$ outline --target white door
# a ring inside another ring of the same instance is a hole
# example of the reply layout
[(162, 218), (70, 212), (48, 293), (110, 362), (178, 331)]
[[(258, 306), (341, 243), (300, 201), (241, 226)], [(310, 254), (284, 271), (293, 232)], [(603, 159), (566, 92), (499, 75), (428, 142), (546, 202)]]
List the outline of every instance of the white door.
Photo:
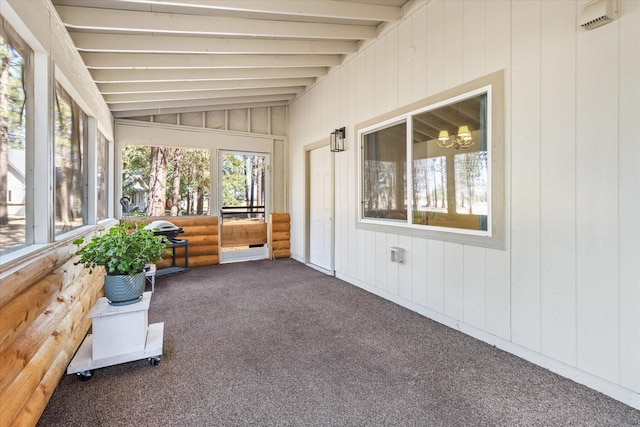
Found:
[(333, 251), (332, 230), (332, 213), (333, 197), (332, 174), (331, 153), (328, 146), (309, 151), (310, 177), (309, 187), (310, 207), (310, 238), (309, 247), (310, 251), (309, 258), (310, 263), (325, 270), (332, 271), (332, 255)]

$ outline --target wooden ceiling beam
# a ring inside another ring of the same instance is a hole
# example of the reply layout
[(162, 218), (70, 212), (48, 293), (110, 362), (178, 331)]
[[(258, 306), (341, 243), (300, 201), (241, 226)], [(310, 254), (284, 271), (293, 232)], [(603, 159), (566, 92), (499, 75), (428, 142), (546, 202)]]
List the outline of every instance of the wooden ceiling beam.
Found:
[(297, 87), (274, 87), (262, 88), (240, 89), (218, 90), (194, 91), (172, 92), (150, 92), (130, 94), (112, 94), (103, 96), (106, 102), (112, 107), (116, 104), (120, 104), (146, 102), (153, 102), (162, 101), (214, 99), (222, 98), (273, 95), (290, 95), (294, 96), (305, 88), (302, 85)]
[(111, 111), (114, 112), (114, 117), (116, 116), (115, 112), (121, 112), (123, 111), (132, 112), (137, 110), (139, 115), (156, 114), (164, 114), (168, 113), (168, 109), (176, 109), (175, 112), (185, 111), (186, 108), (194, 108), (198, 111), (205, 111), (214, 107), (223, 107), (226, 109), (231, 109), (230, 105), (248, 105), (252, 107), (260, 103), (286, 103), (296, 96), (292, 94), (283, 94), (279, 95), (255, 96), (220, 98), (215, 98), (199, 100), (154, 101), (148, 102), (114, 104), (110, 106)]
[(123, 118), (123, 119), (160, 114), (166, 114), (197, 113), (201, 113), (209, 111), (214, 111), (240, 109), (268, 107), (285, 107), (289, 101), (287, 100), (277, 100), (275, 101), (265, 101), (245, 103), (239, 102), (235, 104), (207, 105), (199, 105), (163, 108), (159, 114), (158, 109), (142, 110), (120, 110), (113, 113), (114, 118)]
[(213, 16), (163, 13), (67, 6), (60, 5), (56, 8), (64, 24), (69, 28), (105, 31), (167, 33), (180, 34), (281, 38), (326, 39), (339, 39), (356, 40), (373, 39), (378, 32), (375, 26), (279, 21)]
[(149, 82), (180, 82), (222, 80), (261, 79), (302, 78), (315, 78), (327, 75), (328, 67), (292, 67), (288, 68), (231, 68), (209, 69), (172, 69), (168, 70), (148, 69), (97, 69), (90, 71), (96, 83), (126, 83)]
[(86, 52), (81, 54), (86, 66), (90, 69), (175, 69), (198, 68), (246, 68), (261, 67), (270, 68), (293, 67), (327, 67), (339, 65), (341, 61), (341, 55), (232, 55), (160, 54), (107, 53), (100, 53)]
[(342, 40), (291, 40), (243, 39), (165, 35), (133, 35), (92, 33), (71, 31), (70, 34), (78, 50), (88, 52), (139, 53), (161, 53), (184, 54), (194, 53), (207, 54), (348, 54), (356, 51), (357, 45), (356, 41)]
[(393, 21), (401, 18), (401, 8), (393, 6), (372, 4), (366, 4), (346, 1), (326, 0), (300, 1), (293, 2), (289, 0), (201, 0), (116, 0), (120, 3), (129, 3), (148, 4), (152, 9), (154, 5), (177, 6), (194, 9), (207, 9), (251, 13), (257, 13), (276, 14), (288, 16), (313, 17), (321, 17), (337, 19), (350, 19), (374, 21)]
[(269, 87), (278, 87), (307, 86), (313, 84), (315, 80), (314, 78), (295, 78), (291, 79), (271, 79), (239, 80), (199, 81), (165, 82), (147, 82), (125, 83), (104, 83), (98, 84), (98, 88), (103, 95), (156, 92), (176, 92), (197, 91), (262, 88)]

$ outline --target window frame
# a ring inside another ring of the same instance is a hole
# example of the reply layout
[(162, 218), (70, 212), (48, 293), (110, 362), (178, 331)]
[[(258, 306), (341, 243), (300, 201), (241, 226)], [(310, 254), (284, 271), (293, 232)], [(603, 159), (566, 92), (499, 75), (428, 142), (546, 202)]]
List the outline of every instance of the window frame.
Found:
[[(365, 201), (364, 198), (365, 180), (363, 179), (365, 150), (363, 140), (365, 136), (380, 131), (402, 124), (406, 127), (405, 132), (408, 132), (410, 128), (408, 121), (409, 117), (405, 114), (385, 121), (376, 126), (372, 126), (358, 131), (358, 140), (361, 146), (359, 157), (360, 164), (359, 175), (360, 179), (359, 192), (360, 209), (359, 210), (359, 217), (363, 222), (382, 223), (393, 223), (405, 226), (409, 225), (408, 220), (409, 209), (405, 206), (406, 210), (407, 219), (391, 218), (384, 218), (364, 217), (363, 214)], [(409, 175), (405, 175), (405, 186), (404, 190), (405, 196), (408, 194), (409, 188), (408, 180), (410, 179)], [(405, 168), (407, 167), (406, 162), (410, 154), (405, 146)]]
[[(60, 80), (56, 80), (54, 95), (53, 151), (54, 160), (53, 167), (53, 198), (52, 202), (54, 207), (53, 214), (53, 230), (54, 240), (57, 241), (76, 230), (95, 223), (95, 218), (89, 219), (89, 198), (88, 191), (90, 174), (95, 175), (95, 167), (91, 173), (89, 170), (89, 144), (96, 145), (97, 141), (89, 141), (89, 116), (69, 91), (65, 88)], [(57, 221), (56, 198), (58, 197), (55, 154), (57, 150), (57, 143), (56, 139), (57, 125), (55, 118), (56, 101), (57, 97), (68, 104), (69, 112), (71, 116), (71, 141), (73, 141), (74, 135), (77, 132), (79, 140), (79, 165), (73, 165), (79, 167), (80, 171), (80, 181), (78, 184), (80, 192), (81, 212), (81, 223), (66, 230), (67, 224), (64, 224), (61, 231), (57, 232), (58, 225)]]
[(25, 160), (24, 168), (25, 172), (24, 207), (24, 219), (25, 223), (24, 234), (24, 241), (19, 245), (6, 250), (0, 253), (3, 259), (15, 257), (18, 254), (22, 253), (35, 243), (33, 230), (34, 226), (34, 212), (33, 179), (29, 171), (33, 161), (34, 145), (33, 139), (34, 93), (33, 89), (34, 71), (34, 67), (33, 63), (34, 53), (31, 48), (6, 18), (0, 15), (0, 23), (2, 27), (3, 36), (6, 40), (7, 44), (22, 57), (23, 63), (23, 78), (22, 82), (24, 93), (25, 102), (24, 106), (25, 122), (24, 154)]
[[(356, 132), (360, 149), (357, 156), (358, 190), (358, 198), (356, 220), (356, 228), (365, 230), (411, 236), (497, 249), (505, 249), (504, 180), (504, 88), (504, 69), (426, 98), (357, 125)], [(487, 231), (443, 227), (418, 224), (413, 224), (413, 169), (412, 164), (413, 160), (412, 143), (413, 127), (412, 120), (415, 115), (455, 103), (485, 93), (487, 94), (487, 167), (489, 179), (488, 194), (489, 211), (487, 217)], [(364, 136), (373, 132), (404, 121), (407, 127), (405, 144), (407, 148), (406, 171), (406, 198), (407, 220), (401, 221), (364, 217)]]
[[(94, 147), (93, 157), (95, 158), (95, 168), (88, 168), (95, 171), (93, 177), (89, 176), (90, 182), (88, 193), (95, 199), (93, 209), (90, 202), (89, 209), (89, 222), (93, 219), (97, 222), (108, 219), (110, 211), (109, 208), (109, 188), (111, 165), (110, 150), (111, 152), (111, 143), (97, 126), (91, 126), (92, 122), (96, 119), (89, 117), (89, 156), (91, 158), (91, 148)], [(100, 173), (103, 165), (103, 169), (104, 175), (102, 181), (100, 181)], [(95, 137), (93, 139), (90, 130), (95, 127)], [(94, 162), (89, 158), (89, 163), (93, 164)], [(95, 138), (95, 144), (90, 143)], [(103, 197), (101, 201), (99, 195)], [(95, 214), (90, 213), (93, 210)]]
[[(87, 188), (94, 185), (96, 174), (95, 159), (96, 129), (100, 129), (109, 142), (108, 154), (110, 166), (114, 161), (112, 120), (105, 103), (101, 116), (102, 121), (95, 117), (96, 109), (102, 108), (95, 102), (86, 103), (89, 98), (84, 90), (84, 98), (76, 84), (71, 81), (59, 67), (51, 53), (59, 45), (43, 47), (36, 36), (27, 28), (17, 14), (10, 13), (0, 16), (0, 24), (12, 43), (21, 47), (25, 62), (24, 88), (26, 93), (26, 194), (26, 228), (24, 245), (0, 253), (0, 273), (51, 248), (70, 243), (74, 239), (99, 224), (106, 224), (113, 220), (113, 170), (108, 170), (108, 181), (107, 218), (97, 220), (95, 213), (95, 202)], [(83, 158), (83, 225), (56, 235), (55, 224), (55, 203), (50, 193), (54, 185), (55, 160), (54, 155), (54, 111), (56, 84), (61, 86), (86, 117), (83, 128), (83, 138), (85, 142)], [(64, 63), (67, 74), (75, 69), (72, 63)], [(13, 11), (9, 5), (8, 11)]]

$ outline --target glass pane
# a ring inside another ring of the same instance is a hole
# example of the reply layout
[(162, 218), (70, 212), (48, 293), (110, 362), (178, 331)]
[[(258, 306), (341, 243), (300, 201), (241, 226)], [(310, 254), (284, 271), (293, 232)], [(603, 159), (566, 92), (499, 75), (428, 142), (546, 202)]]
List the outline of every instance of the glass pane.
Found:
[(487, 154), (487, 136), (486, 121), (487, 97), (485, 93), (432, 110), (413, 115), (412, 156), (413, 186), (413, 220), (415, 224), (475, 230), (487, 230), (488, 200), (489, 188)]
[(123, 148), (122, 180), (123, 184), (122, 195), (128, 199), (128, 203), (121, 207), (124, 216), (168, 216), (191, 215), (209, 215), (210, 175), (210, 151), (202, 149), (128, 145)]
[(456, 214), (481, 215), (488, 215), (488, 176), (486, 151), (476, 151), (473, 152), (457, 154), (454, 159), (454, 163), (456, 176)]
[[(176, 164), (180, 170), (180, 195), (182, 214), (187, 215), (210, 215), (210, 208), (209, 204), (210, 196), (210, 150), (184, 148), (180, 148), (175, 150), (177, 152), (181, 151), (179, 159), (174, 159), (174, 166), (171, 170), (172, 175), (176, 177)], [(173, 183), (175, 185), (175, 177)]]
[(19, 248), (26, 246), (26, 170), (26, 111), (25, 107), (26, 95), (24, 89), (24, 77), (25, 61), (23, 56), (12, 44), (3, 31), (0, 35), (0, 57), (2, 64), (6, 64), (0, 75), (0, 138), (0, 255)]
[(222, 154), (222, 201), (221, 214), (223, 222), (259, 219), (258, 220), (265, 221), (265, 215), (266, 156), (262, 155), (235, 153)]
[(55, 235), (62, 234), (85, 224), (86, 217), (84, 195), (85, 178), (83, 169), (84, 163), (83, 157), (85, 142), (85, 130), (86, 116), (76, 104), (70, 98), (58, 84), (56, 92), (54, 149), (55, 155)]
[(427, 215), (434, 216), (435, 212), (446, 213), (448, 209), (447, 184), (447, 177), (446, 156), (437, 157), (418, 159), (413, 161), (413, 189), (414, 195), (413, 199), (414, 203), (413, 210), (413, 223), (427, 225)]
[(405, 122), (372, 132), (363, 136), (363, 218), (379, 218), (401, 220), (407, 220), (406, 191), (406, 123)]
[(107, 204), (108, 190), (107, 186), (108, 180), (108, 170), (109, 172), (108, 163), (108, 151), (109, 145), (107, 139), (98, 131), (97, 152), (96, 190), (97, 188), (96, 211), (97, 219), (99, 220), (107, 217), (107, 210), (108, 202)]

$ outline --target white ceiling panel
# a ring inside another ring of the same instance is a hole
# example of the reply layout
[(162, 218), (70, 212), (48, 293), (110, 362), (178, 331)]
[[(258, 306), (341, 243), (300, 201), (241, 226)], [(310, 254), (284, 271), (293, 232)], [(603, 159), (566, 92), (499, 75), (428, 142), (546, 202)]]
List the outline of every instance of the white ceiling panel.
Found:
[(203, 111), (256, 106), (285, 105), (335, 66), (341, 64), (346, 55), (356, 52), (362, 42), (376, 37), (382, 24), (400, 19), (406, 0), (104, 0), (52, 0), (75, 45), (116, 118), (175, 112)]

